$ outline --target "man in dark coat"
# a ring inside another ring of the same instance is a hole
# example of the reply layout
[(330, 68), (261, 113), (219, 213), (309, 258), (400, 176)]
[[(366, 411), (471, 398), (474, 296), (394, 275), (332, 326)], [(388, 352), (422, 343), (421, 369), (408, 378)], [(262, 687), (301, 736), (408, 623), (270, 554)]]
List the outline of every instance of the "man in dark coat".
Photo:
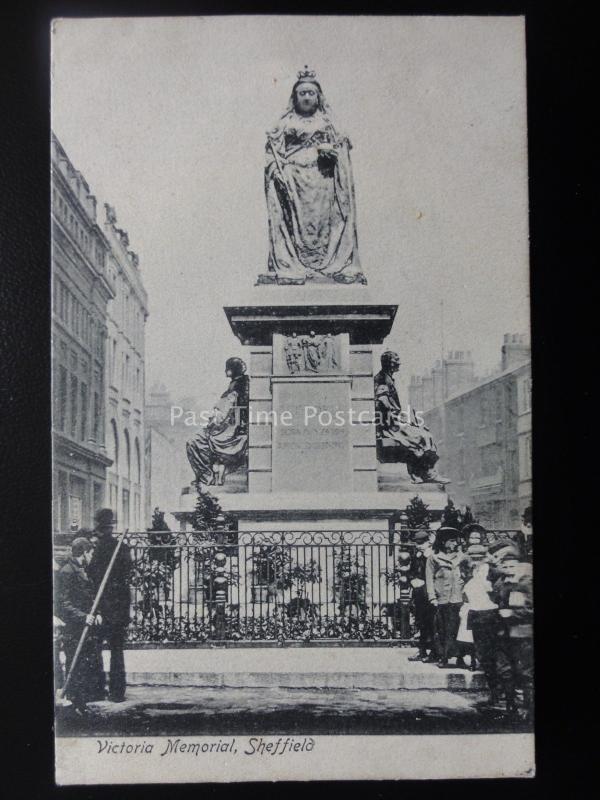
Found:
[[(132, 564), (129, 549), (123, 542), (115, 561), (101, 599), (99, 607), (103, 620), (102, 633), (110, 651), (109, 699), (114, 702), (122, 702), (125, 698), (126, 680), (124, 658), (124, 645), (126, 632), (130, 619), (130, 577)], [(96, 515), (96, 531), (98, 535), (98, 541), (88, 568), (88, 574), (96, 590), (100, 586), (118, 542), (112, 535), (114, 523), (113, 515), (111, 509), (101, 509)]]
[(521, 561), (526, 561), (531, 563), (533, 560), (533, 544), (532, 521), (532, 509), (529, 505), (525, 510), (522, 516), (522, 522), (521, 527), (515, 536), (514, 540), (519, 548), (519, 556)]
[(411, 562), (411, 577), (412, 597), (416, 626), (419, 632), (419, 649), (417, 654), (409, 658), (409, 661), (422, 661), (434, 664), (437, 660), (435, 649), (434, 624), (435, 608), (430, 602), (427, 594), (426, 579), (426, 565), (428, 557), (434, 553), (429, 540), (429, 532), (425, 530), (418, 530), (414, 537), (415, 547)]
[(84, 537), (78, 537), (71, 544), (71, 555), (57, 572), (56, 579), (56, 612), (64, 624), (63, 643), (66, 660), (66, 674), (68, 674), (82, 633), (86, 624), (91, 626), (67, 688), (67, 695), (77, 713), (85, 713), (87, 702), (104, 699), (104, 677), (101, 659), (100, 644), (97, 633), (103, 618), (99, 615), (92, 617), (90, 613), (95, 597), (94, 589), (85, 571), (92, 551), (92, 544)]

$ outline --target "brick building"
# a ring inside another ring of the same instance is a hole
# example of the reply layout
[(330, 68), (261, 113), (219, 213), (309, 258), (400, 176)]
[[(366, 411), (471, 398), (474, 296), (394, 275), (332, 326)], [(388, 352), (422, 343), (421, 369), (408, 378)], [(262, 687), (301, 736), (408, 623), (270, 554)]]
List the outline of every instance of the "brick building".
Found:
[(468, 358), (457, 359), (455, 354), (451, 354), (455, 376), (453, 382), (442, 380), (444, 368), (438, 363), (428, 375), (412, 378), (409, 390), (410, 404), (419, 411), (436, 439), (440, 457), (439, 470), (452, 480), (447, 490), (457, 504), (470, 506), (481, 522), (497, 526), (518, 527), (520, 515), (531, 502), (531, 379), (530, 346), (523, 335), (507, 333), (504, 338), (500, 371), (484, 378), (475, 378)]

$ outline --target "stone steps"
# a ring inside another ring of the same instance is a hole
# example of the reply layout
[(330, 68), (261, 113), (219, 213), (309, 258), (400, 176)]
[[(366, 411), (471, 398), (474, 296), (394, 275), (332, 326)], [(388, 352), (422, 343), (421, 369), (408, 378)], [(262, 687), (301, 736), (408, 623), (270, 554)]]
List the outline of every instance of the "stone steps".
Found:
[[(409, 656), (417, 651), (413, 648), (360, 648), (352, 647), (310, 648), (208, 648), (133, 649), (125, 651), (125, 661), (128, 685), (182, 686), (199, 687), (243, 687), (248, 688), (271, 687), (300, 688), (395, 689), (439, 689), (459, 691), (481, 691), (485, 689), (485, 679), (481, 673), (457, 668), (439, 669), (436, 665), (408, 661)], [(104, 655), (106, 670), (109, 665), (109, 657), (106, 651)]]

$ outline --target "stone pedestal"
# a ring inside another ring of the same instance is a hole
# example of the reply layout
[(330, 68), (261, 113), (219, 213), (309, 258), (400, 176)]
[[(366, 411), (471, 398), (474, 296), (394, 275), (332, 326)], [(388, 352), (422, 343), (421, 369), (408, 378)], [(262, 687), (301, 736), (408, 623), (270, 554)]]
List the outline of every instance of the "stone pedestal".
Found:
[(250, 404), (248, 493), (292, 492), (337, 493), (377, 491), (377, 481), (373, 389), (373, 345), (380, 344), (391, 329), (397, 307), (393, 305), (355, 303), (346, 305), (306, 304), (226, 307), (225, 311), (235, 335), (249, 348)]
[[(240, 529), (342, 529), (361, 528), (386, 529), (415, 494), (420, 494), (432, 510), (441, 510), (446, 502), (445, 492), (437, 485), (417, 486), (404, 479), (378, 480), (373, 389), (374, 346), (382, 344), (390, 332), (396, 313), (397, 305), (367, 302), (367, 292), (356, 287), (317, 292), (316, 288), (264, 287), (256, 291), (268, 303), (228, 306), (224, 309), (234, 334), (247, 349), (246, 359), (250, 378), (248, 492), (233, 494), (211, 487), (225, 511), (237, 517)], [(324, 302), (327, 293), (337, 302)]]
[[(435, 512), (441, 512), (448, 500), (444, 488), (437, 484), (412, 484), (404, 464), (381, 464), (377, 463), (373, 374), (380, 368), (373, 347), (382, 344), (391, 331), (398, 305), (372, 302), (368, 290), (363, 287), (276, 287), (262, 286), (245, 295), (246, 303), (223, 308), (234, 333), (246, 350), (244, 355), (250, 379), (249, 442), (247, 485), (235, 480), (235, 473), (227, 477), (225, 487), (210, 486), (211, 493), (218, 497), (224, 511), (236, 516), (240, 530), (315, 530), (388, 529), (416, 494)], [(182, 496), (181, 517), (194, 508), (194, 492)]]

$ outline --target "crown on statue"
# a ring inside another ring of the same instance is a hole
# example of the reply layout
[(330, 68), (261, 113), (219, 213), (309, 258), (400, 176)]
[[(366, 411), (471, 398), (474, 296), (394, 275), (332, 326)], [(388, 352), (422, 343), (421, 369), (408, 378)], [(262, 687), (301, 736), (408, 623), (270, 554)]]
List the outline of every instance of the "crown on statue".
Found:
[(299, 81), (305, 80), (306, 81), (316, 81), (316, 72), (308, 68), (306, 64), (304, 70), (300, 70), (297, 74)]

